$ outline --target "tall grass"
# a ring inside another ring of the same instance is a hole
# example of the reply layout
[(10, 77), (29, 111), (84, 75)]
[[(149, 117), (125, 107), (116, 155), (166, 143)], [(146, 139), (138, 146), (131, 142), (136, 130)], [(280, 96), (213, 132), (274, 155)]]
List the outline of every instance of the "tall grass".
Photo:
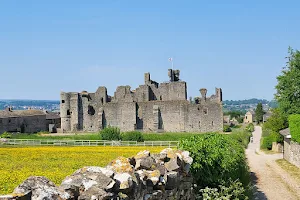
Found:
[[(169, 133), (143, 133), (143, 137), (145, 141), (180, 141), (182, 139), (187, 139), (193, 136), (201, 134), (202, 133), (173, 133), (167, 132)], [(204, 134), (203, 132), (202, 134)]]
[[(101, 134), (97, 133), (89, 134), (66, 135), (58, 135), (56, 136), (50, 135), (28, 134), (21, 133), (19, 134), (12, 134), (11, 138), (16, 139), (30, 139), (51, 140), (100, 140), (102, 139)], [(166, 133), (142, 133), (142, 134), (144, 141), (179, 141), (182, 139), (186, 139), (192, 136), (203, 134), (205, 133), (172, 133), (168, 132)]]
[(63, 135), (53, 136), (43, 136), (36, 134), (27, 134), (21, 133), (23, 134), (13, 134), (11, 138), (14, 139), (31, 139), (48, 140), (101, 140), (101, 135), (97, 134), (76, 135), (69, 135), (61, 136)]

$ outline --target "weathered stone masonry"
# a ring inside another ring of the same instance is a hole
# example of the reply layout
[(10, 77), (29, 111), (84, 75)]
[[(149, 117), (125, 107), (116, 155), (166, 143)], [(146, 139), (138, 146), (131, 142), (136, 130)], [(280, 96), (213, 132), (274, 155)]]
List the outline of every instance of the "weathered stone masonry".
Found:
[(129, 86), (119, 86), (112, 97), (108, 95), (106, 87), (99, 87), (95, 93), (89, 93), (85, 91), (80, 93), (74, 92), (65, 93), (61, 91), (61, 102), (60, 106), (61, 116), (61, 128), (63, 132), (74, 131), (97, 131), (109, 126), (119, 127), (123, 131), (131, 131), (135, 130), (161, 132), (196, 132), (221, 131), (223, 127), (222, 100), (222, 89), (216, 88), (215, 94), (209, 97), (206, 96), (207, 90), (203, 88), (200, 91), (201, 97), (197, 97), (195, 103), (192, 103), (187, 100), (187, 84), (179, 79), (180, 70), (173, 70), (169, 69), (169, 82), (161, 83), (160, 84), (150, 79), (150, 74), (146, 72), (144, 77), (145, 83), (132, 91)]

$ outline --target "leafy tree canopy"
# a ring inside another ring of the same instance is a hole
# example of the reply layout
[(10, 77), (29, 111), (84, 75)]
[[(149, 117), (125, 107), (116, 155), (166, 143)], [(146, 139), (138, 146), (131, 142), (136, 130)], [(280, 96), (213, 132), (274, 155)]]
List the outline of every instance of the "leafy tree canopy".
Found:
[(263, 109), (262, 103), (258, 103), (257, 106), (256, 110), (255, 111), (255, 116), (256, 120), (258, 123), (262, 121), (263, 121), (264, 110)]
[(268, 129), (274, 132), (280, 133), (279, 132), (279, 131), (287, 127), (288, 127), (287, 120), (284, 115), (281, 114), (279, 109), (273, 109), (272, 111), (272, 115), (268, 118), (267, 122), (265, 122), (263, 127), (264, 129)]
[(300, 114), (300, 51), (289, 48), (288, 53), (289, 53), (287, 65), (282, 71), (282, 74), (277, 77), (278, 83), (276, 87), (277, 92), (275, 96), (275, 97), (279, 104), (279, 108), (280, 110), (286, 117), (291, 114)]

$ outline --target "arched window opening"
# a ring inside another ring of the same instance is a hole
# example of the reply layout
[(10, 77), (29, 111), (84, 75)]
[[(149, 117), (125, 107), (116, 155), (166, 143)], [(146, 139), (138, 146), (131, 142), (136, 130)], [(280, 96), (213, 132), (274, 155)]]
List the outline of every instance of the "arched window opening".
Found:
[(94, 115), (95, 114), (95, 110), (94, 107), (89, 105), (88, 108), (88, 114), (90, 115)]

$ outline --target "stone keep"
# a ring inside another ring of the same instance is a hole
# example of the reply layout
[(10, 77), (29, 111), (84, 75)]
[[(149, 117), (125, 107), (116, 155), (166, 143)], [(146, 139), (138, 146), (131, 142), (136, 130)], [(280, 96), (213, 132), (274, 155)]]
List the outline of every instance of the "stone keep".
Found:
[(203, 88), (199, 91), (200, 97), (196, 97), (194, 102), (192, 103), (187, 100), (187, 84), (179, 79), (180, 71), (169, 69), (168, 74), (170, 79), (168, 82), (158, 83), (150, 79), (150, 73), (145, 73), (144, 77), (145, 83), (132, 91), (130, 86), (118, 86), (113, 96), (108, 96), (106, 87), (99, 87), (95, 93), (90, 93), (84, 90), (80, 93), (74, 92), (61, 92), (60, 112), (61, 114), (61, 128), (63, 132), (89, 131), (94, 132), (98, 131), (108, 126), (119, 127), (121, 131), (129, 131), (138, 130), (148, 132), (198, 132), (223, 131), (222, 94), (221, 88), (216, 88), (215, 94), (209, 97), (206, 96), (207, 90)]

